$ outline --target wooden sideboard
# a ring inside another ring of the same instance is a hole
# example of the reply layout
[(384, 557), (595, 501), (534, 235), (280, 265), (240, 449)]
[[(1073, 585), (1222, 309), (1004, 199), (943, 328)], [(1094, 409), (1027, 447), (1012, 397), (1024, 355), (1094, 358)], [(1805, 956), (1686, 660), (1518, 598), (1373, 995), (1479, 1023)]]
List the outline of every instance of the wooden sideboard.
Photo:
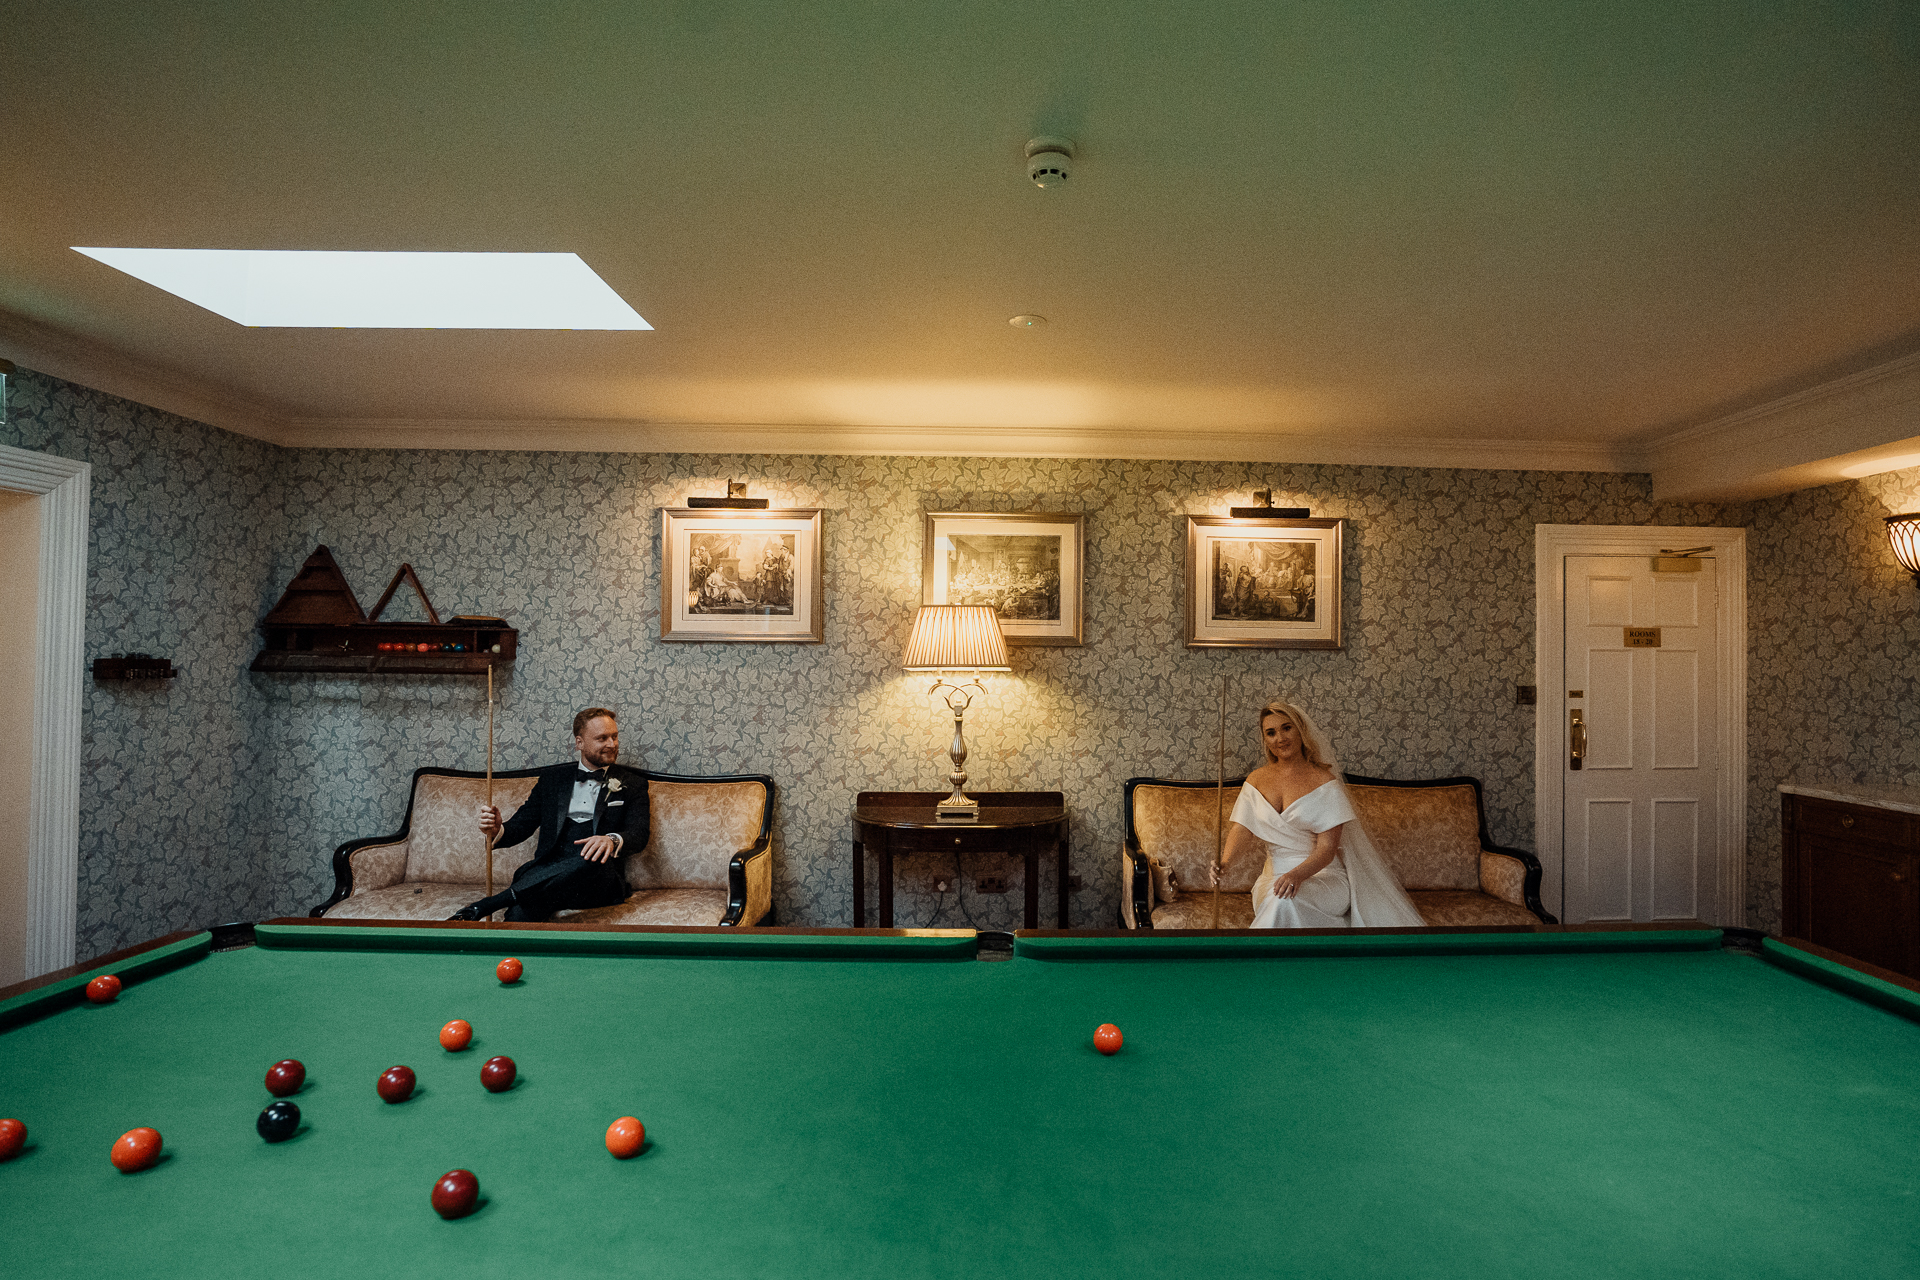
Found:
[(1920, 797), (1903, 794), (1907, 789), (1786, 783), (1781, 786), (1783, 806), (1783, 934), (1807, 940), (1907, 976), (1920, 977)]

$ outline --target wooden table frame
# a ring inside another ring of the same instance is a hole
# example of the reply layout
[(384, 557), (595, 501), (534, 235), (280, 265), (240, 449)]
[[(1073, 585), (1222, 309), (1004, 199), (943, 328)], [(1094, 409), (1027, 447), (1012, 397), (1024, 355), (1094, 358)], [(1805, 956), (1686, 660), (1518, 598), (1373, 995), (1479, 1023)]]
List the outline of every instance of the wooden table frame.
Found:
[(1038, 928), (1040, 853), (1051, 842), (1056, 854), (1058, 927), (1068, 926), (1070, 845), (1068, 818), (1062, 792), (1004, 792), (970, 793), (981, 807), (980, 820), (969, 823), (938, 822), (933, 811), (946, 792), (860, 792), (852, 816), (853, 927), (866, 926), (865, 868), (867, 847), (871, 845), (878, 861), (879, 928), (893, 928), (894, 853), (947, 851), (960, 853), (1001, 852), (1020, 854), (1024, 864), (1024, 916), (1026, 929)]

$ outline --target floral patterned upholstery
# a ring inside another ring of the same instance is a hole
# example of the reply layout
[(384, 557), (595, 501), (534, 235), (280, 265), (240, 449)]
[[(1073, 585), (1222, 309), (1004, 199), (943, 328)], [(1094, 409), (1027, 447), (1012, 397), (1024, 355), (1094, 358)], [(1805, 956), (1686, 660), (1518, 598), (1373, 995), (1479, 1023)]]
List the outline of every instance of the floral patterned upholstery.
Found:
[(401, 842), (367, 846), (353, 852), (350, 857), (356, 887), (364, 893), (399, 885), (405, 878), (407, 855), (406, 842)]
[(1481, 890), (1514, 906), (1525, 907), (1525, 883), (1527, 868), (1518, 858), (1483, 850), (1480, 856)]
[(1382, 856), (1409, 893), (1427, 890), (1478, 890), (1480, 886), (1479, 812), (1474, 787), (1467, 785), (1410, 788), (1350, 785), (1347, 789), (1356, 813)]
[(639, 889), (623, 903), (610, 906), (558, 913), (554, 918), (560, 922), (629, 925), (713, 925), (719, 922), (728, 907), (726, 890), (694, 889)]
[(652, 834), (646, 849), (626, 858), (626, 875), (633, 888), (704, 888), (726, 891), (730, 856), (753, 846), (761, 827), (767, 798), (765, 786), (757, 782), (680, 783), (651, 780), (648, 787)]
[[(1212, 893), (1204, 890), (1184, 893), (1173, 903), (1156, 906), (1152, 914), (1152, 926), (1156, 929), (1212, 929)], [(1254, 913), (1250, 891), (1230, 892), (1223, 890), (1220, 895), (1220, 929), (1248, 929), (1253, 921)]]
[[(755, 779), (663, 779), (649, 776), (650, 836), (647, 846), (625, 858), (627, 878), (634, 891), (624, 903), (558, 915), (557, 919), (582, 923), (718, 925), (724, 922), (734, 892), (730, 869), (733, 857), (759, 842), (771, 800), (771, 784)], [(351, 841), (336, 858), (337, 897), (313, 912), (335, 918), (442, 920), (485, 894), (485, 843), (476, 828), (476, 810), (485, 798), (486, 780), (424, 771), (418, 775), (405, 834), (354, 847)], [(772, 909), (772, 847), (770, 843), (744, 862), (742, 923), (760, 922)], [(538, 834), (513, 847), (494, 851), (494, 884), (502, 889), (537, 849)], [(507, 815), (525, 801), (537, 778), (495, 776), (494, 801)]]
[(445, 920), (453, 913), (484, 894), (483, 886), (428, 882), (404, 883), (357, 893), (330, 908), (326, 914), (330, 918), (431, 920)]
[[(1133, 790), (1134, 829), (1142, 852), (1168, 870), (1181, 890), (1205, 889), (1216, 852), (1216, 826), (1222, 803), (1214, 787), (1168, 786), (1148, 783)], [(1223, 895), (1229, 892), (1249, 893), (1263, 860), (1249, 857), (1229, 865), (1222, 883)], [(1238, 792), (1237, 783), (1227, 786), (1223, 808), (1229, 815)]]
[[(426, 774), (418, 778), (408, 839), (405, 880), (409, 882), (483, 883), (485, 874), (486, 840), (477, 827), (477, 812), (487, 797), (487, 780)], [(530, 795), (536, 778), (495, 779), (492, 789), (495, 804), (503, 815), (511, 815)], [(495, 879), (501, 878), (503, 863), (509, 863), (506, 878), (537, 849), (537, 833), (512, 848), (521, 856), (502, 860), (509, 851), (496, 846), (494, 856)]]
[(1426, 923), (1431, 926), (1486, 925), (1507, 925), (1530, 926), (1541, 922), (1525, 907), (1508, 903), (1483, 892), (1475, 891), (1430, 891), (1416, 892), (1409, 894)]

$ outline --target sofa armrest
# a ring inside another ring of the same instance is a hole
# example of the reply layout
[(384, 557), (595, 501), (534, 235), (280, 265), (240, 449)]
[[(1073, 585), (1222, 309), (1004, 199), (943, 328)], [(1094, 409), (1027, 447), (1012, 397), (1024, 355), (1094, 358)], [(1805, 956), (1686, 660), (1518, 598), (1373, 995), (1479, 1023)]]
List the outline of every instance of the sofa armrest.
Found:
[(763, 838), (752, 847), (734, 854), (729, 864), (729, 900), (726, 912), (719, 923), (723, 926), (758, 925), (772, 912), (772, 849), (770, 836)]
[(409, 842), (403, 834), (353, 840), (338, 846), (332, 858), (336, 882), (332, 896), (309, 911), (310, 917), (319, 917), (355, 892), (367, 892), (399, 884), (404, 877)]
[(1124, 927), (1131, 929), (1151, 929), (1154, 894), (1150, 859), (1138, 848), (1137, 838), (1129, 836), (1121, 851), (1122, 888), (1120, 913)]
[(1541, 864), (1535, 855), (1526, 851), (1495, 846), (1482, 848), (1480, 858), (1480, 880), (1482, 890), (1492, 896), (1512, 904), (1525, 907), (1545, 923), (1557, 923), (1557, 919), (1546, 911), (1539, 896), (1543, 874)]

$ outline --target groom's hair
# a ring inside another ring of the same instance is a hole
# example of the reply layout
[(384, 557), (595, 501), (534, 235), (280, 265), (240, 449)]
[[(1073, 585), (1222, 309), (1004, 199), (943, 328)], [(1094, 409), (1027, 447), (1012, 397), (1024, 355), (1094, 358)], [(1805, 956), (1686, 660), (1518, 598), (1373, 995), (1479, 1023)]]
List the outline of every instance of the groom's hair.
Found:
[(592, 719), (601, 718), (617, 719), (613, 711), (602, 707), (589, 707), (578, 712), (573, 721), (573, 734), (576, 738), (584, 735), (586, 727)]

